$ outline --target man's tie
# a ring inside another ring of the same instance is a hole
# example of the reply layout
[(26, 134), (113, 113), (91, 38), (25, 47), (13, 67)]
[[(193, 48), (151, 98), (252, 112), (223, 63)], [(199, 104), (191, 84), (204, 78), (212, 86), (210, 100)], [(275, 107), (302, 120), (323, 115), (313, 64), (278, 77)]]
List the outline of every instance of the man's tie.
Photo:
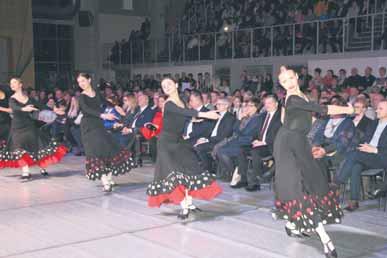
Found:
[(269, 123), (270, 117), (270, 113), (267, 113), (264, 124), (260, 132), (259, 136), (259, 140), (263, 140), (263, 137), (265, 133)]

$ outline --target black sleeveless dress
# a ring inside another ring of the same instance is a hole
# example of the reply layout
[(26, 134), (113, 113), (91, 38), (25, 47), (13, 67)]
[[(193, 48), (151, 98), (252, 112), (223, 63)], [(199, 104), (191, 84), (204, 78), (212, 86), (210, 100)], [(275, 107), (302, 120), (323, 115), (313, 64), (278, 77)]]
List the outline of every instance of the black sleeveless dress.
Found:
[(179, 204), (184, 199), (186, 189), (189, 195), (195, 198), (208, 200), (212, 199), (223, 191), (216, 182), (216, 175), (201, 170), (197, 157), (191, 145), (186, 141), (182, 137), (185, 122), (188, 117), (196, 117), (198, 114), (197, 110), (180, 108), (174, 103), (170, 101), (165, 104), (163, 118), (163, 128), (158, 140), (157, 151), (158, 152), (155, 169), (154, 180), (147, 188), (148, 204), (151, 207), (159, 207), (164, 203)]
[(283, 125), (277, 134), (274, 145), (275, 171), (275, 189), (276, 199), (275, 204), (279, 217), (293, 223), (300, 232), (311, 232), (317, 227), (319, 222), (325, 224), (336, 223), (340, 223), (343, 214), (338, 201), (339, 196), (337, 191), (329, 189), (328, 180), (325, 174), (314, 159), (311, 152), (311, 146), (307, 139), (307, 135), (310, 130), (312, 123), (312, 112), (322, 113), (327, 112), (327, 108), (314, 103), (308, 102), (304, 99), (298, 96), (290, 96), (287, 101), (285, 107), (285, 120)]
[(43, 168), (60, 161), (67, 152), (67, 148), (63, 145), (60, 144), (53, 139), (50, 139), (49, 134), (38, 128), (37, 121), (33, 119), (30, 112), (25, 112), (20, 109), (28, 105), (32, 105), (41, 110), (47, 109), (47, 108), (31, 98), (25, 103), (18, 102), (15, 98), (10, 98), (9, 105), (12, 110), (12, 116), (11, 127), (7, 144), (0, 152), (0, 168), (4, 168), (8, 167), (13, 168), (19, 168), (27, 165), (32, 166), (36, 165)]
[(97, 92), (95, 97), (90, 97), (84, 94), (81, 94), (79, 99), (80, 109), (83, 115), (80, 126), (81, 130), (81, 135), (86, 157), (86, 177), (91, 180), (101, 179), (102, 175), (111, 173), (115, 176), (128, 173), (135, 165), (130, 152), (126, 149), (120, 147), (111, 134), (107, 132), (100, 117), (103, 100), (99, 93)]

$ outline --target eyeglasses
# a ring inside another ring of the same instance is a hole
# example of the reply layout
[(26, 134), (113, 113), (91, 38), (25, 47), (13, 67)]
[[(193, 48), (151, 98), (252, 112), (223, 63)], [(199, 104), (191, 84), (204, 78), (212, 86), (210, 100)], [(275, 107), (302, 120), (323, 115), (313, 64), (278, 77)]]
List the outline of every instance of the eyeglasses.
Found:
[(214, 105), (228, 105), (228, 103), (217, 103)]

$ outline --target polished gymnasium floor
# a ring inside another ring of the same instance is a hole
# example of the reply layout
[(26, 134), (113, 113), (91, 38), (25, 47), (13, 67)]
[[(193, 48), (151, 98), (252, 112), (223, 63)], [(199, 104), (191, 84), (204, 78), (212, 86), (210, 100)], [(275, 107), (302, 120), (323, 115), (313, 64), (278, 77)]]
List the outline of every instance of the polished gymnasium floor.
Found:
[[(148, 258), (158, 257), (173, 258), (283, 258), (287, 257), (302, 258), (314, 258), (323, 257), (321, 245), (315, 236), (309, 239), (296, 239), (287, 237), (283, 228), (285, 223), (271, 219), (272, 194), (267, 188), (258, 193), (248, 193), (243, 190), (233, 190), (224, 184), (224, 193), (212, 203), (200, 202), (199, 206), (205, 211), (192, 217), (183, 223), (176, 218), (177, 208), (170, 205), (157, 210), (146, 207), (145, 187), (152, 180), (153, 167), (149, 165), (133, 170), (131, 174), (116, 180), (119, 184), (112, 195), (103, 195), (100, 184), (86, 180), (83, 174), (83, 158), (67, 156), (62, 163), (53, 167), (49, 171), (52, 176), (46, 179), (37, 174), (32, 182), (20, 183), (17, 170), (2, 170), (0, 176), (0, 257), (35, 258), (133, 258), (141, 257)], [(364, 202), (359, 212), (347, 214), (342, 225), (329, 226), (328, 230), (337, 246), (340, 257), (387, 258), (387, 213), (378, 210), (375, 201)]]

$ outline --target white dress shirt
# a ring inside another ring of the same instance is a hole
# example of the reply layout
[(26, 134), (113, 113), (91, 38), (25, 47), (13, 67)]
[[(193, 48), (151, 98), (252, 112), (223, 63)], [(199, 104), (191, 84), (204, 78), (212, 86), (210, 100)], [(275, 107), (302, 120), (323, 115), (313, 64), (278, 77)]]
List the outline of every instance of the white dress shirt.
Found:
[[(269, 119), (267, 123), (267, 127), (265, 129), (264, 133), (262, 137), (262, 142), (266, 143), (266, 137), (271, 121), (273, 118), (276, 111), (271, 111), (273, 112), (267, 112), (267, 115), (269, 115)], [(266, 121), (266, 118), (265, 119)]]
[(371, 140), (369, 144), (374, 147), (377, 147), (379, 142), (380, 137), (384, 130), (387, 125), (387, 122), (385, 122), (379, 121), (377, 127)]
[(135, 128), (136, 126), (137, 119), (138, 119), (141, 114), (148, 106), (149, 105), (146, 106), (141, 108), (140, 106), (140, 110), (138, 115), (136, 115), (136, 117), (132, 124), (131, 128)]
[(227, 112), (221, 112), (220, 114), (220, 118), (218, 119), (216, 124), (213, 130), (212, 129), (211, 137), (215, 137), (217, 136), (218, 128), (221, 122), (221, 121), (226, 113)]

